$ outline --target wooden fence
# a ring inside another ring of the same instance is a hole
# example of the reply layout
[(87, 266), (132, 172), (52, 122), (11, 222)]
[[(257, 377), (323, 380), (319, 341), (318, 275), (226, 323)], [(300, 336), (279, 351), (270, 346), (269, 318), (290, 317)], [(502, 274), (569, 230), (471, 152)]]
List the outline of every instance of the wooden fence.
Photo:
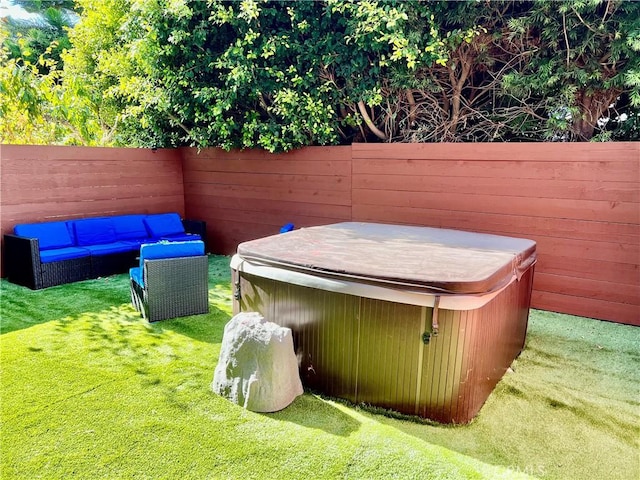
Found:
[(214, 149), (183, 149), (186, 208), (188, 215), (207, 220), (214, 250), (232, 254), (239, 242), (276, 233), (283, 224), (291, 221), (298, 227), (350, 220), (435, 226), (531, 238), (537, 242), (539, 257), (534, 284), (533, 307), (640, 325), (640, 143), (523, 143), (519, 144), (357, 144), (350, 147), (314, 147), (276, 156), (254, 151), (224, 152)]
[(282, 225), (291, 221), (298, 227), (333, 223), (351, 220), (351, 147), (314, 147), (277, 155), (254, 150), (227, 152), (216, 149), (206, 149), (199, 152), (194, 149), (182, 149), (185, 186), (185, 202), (188, 215), (207, 220), (209, 244), (213, 251), (228, 254), (235, 252), (238, 243), (247, 240), (277, 233)]
[(2, 233), (8, 232), (15, 223), (115, 213), (175, 211), (207, 221), (211, 252), (232, 254), (239, 242), (275, 233), (288, 221), (299, 227), (353, 220), (435, 226), (531, 238), (538, 243), (539, 262), (536, 271), (532, 305), (536, 308), (640, 325), (640, 143), (439, 144), (359, 144), (343, 147), (313, 147), (278, 155), (257, 151), (224, 152), (216, 149), (151, 150), (0, 146), (2, 185), (0, 200)]
[(535, 144), (385, 145), (381, 149), (373, 145), (356, 145), (353, 149), (353, 220), (411, 223), (531, 238), (537, 242), (539, 258), (534, 281), (533, 305), (538, 308), (640, 325), (640, 143), (572, 144), (539, 143)]

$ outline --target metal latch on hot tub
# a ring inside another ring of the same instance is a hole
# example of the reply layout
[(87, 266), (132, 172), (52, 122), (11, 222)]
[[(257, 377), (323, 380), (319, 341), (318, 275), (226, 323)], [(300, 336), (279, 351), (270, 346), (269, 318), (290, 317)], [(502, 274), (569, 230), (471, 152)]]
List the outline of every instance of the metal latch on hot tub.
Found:
[(236, 300), (240, 301), (242, 297), (241, 298), (241, 293), (240, 276), (238, 273), (238, 279), (235, 283), (234, 296), (235, 300)]
[(236, 272), (236, 276), (237, 280), (234, 284), (234, 293), (233, 295), (235, 300), (239, 301), (242, 299), (241, 290), (242, 268), (244, 263), (244, 259), (242, 259), (235, 268)]
[(428, 344), (430, 341), (432, 336), (438, 336), (439, 330), (438, 316), (440, 296), (435, 296), (434, 304), (432, 314), (432, 319), (431, 332), (425, 331), (422, 336), (422, 340), (424, 344)]

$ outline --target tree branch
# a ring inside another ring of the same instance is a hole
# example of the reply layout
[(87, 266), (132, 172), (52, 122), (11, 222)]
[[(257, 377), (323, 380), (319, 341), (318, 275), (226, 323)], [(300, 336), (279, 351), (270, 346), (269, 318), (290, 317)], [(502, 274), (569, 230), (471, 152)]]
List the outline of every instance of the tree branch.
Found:
[(388, 140), (387, 135), (376, 127), (376, 126), (371, 119), (366, 109), (364, 102), (362, 100), (357, 103), (358, 109), (364, 120), (366, 125), (371, 131), (373, 133), (379, 138), (384, 141)]
[(411, 89), (407, 89), (406, 92), (407, 101), (408, 101), (410, 107), (409, 116), (408, 114), (409, 126), (410, 126), (415, 122), (416, 114), (416, 103)]
[(175, 116), (169, 112), (168, 111), (167, 116), (173, 121), (188, 134), (190, 138), (196, 140), (192, 135), (192, 131), (187, 127)]
[(569, 43), (566, 26), (566, 17), (565, 13), (562, 14), (563, 32), (565, 41), (567, 49), (567, 60), (566, 58), (567, 63), (567, 67), (569, 67), (570, 63), (570, 48)]
[(583, 25), (589, 30), (597, 35), (600, 35), (598, 31), (594, 29), (584, 21), (579, 12), (572, 6), (572, 10), (574, 13), (578, 18)]

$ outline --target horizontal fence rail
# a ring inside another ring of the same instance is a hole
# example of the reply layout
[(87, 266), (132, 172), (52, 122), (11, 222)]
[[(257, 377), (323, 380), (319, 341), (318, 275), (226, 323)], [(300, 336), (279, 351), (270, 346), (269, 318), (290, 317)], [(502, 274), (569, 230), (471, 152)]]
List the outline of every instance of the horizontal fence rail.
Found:
[(185, 184), (185, 204), (189, 215), (207, 220), (208, 238), (214, 251), (227, 254), (233, 253), (240, 242), (277, 233), (282, 225), (293, 222), (298, 227), (335, 223), (351, 220), (351, 147), (313, 147), (282, 154), (270, 154), (256, 150), (226, 152), (218, 149), (205, 149), (199, 152), (195, 149), (182, 149)]
[(277, 233), (282, 225), (293, 222), (297, 228), (352, 220), (442, 227), (528, 238), (537, 241), (539, 259), (535, 274), (532, 307), (631, 324), (640, 326), (640, 142), (610, 143), (381, 144), (358, 144), (335, 147), (310, 147), (278, 155), (254, 150), (226, 152), (218, 149), (145, 150), (72, 147), (0, 146), (2, 183), (0, 220), (3, 234), (18, 223), (119, 213), (177, 211), (187, 217), (206, 220), (211, 252), (231, 255), (240, 242)]
[(532, 305), (538, 308), (640, 325), (640, 191), (639, 184), (640, 143), (553, 143), (519, 144), (497, 143), (489, 144), (353, 145), (353, 191), (352, 216), (354, 220), (417, 224), (529, 238), (537, 241), (539, 258), (534, 281)]

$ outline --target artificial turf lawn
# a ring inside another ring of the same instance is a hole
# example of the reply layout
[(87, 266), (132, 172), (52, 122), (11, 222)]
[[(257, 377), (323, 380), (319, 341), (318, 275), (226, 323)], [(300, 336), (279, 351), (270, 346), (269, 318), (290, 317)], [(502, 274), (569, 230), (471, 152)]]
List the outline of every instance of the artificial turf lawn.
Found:
[(211, 393), (210, 386), (219, 351), (223, 327), (231, 315), (228, 257), (210, 257), (210, 314), (148, 324), (130, 306), (127, 274), (34, 291), (2, 281), (0, 353), (1, 478), (279, 478), (435, 478), (521, 478), (527, 474), (542, 478), (573, 479), (637, 479), (640, 475), (639, 457), (640, 417), (640, 328), (532, 310), (526, 348), (470, 425), (453, 427), (401, 419), (306, 393), (285, 410), (272, 414), (256, 414), (242, 409)]

